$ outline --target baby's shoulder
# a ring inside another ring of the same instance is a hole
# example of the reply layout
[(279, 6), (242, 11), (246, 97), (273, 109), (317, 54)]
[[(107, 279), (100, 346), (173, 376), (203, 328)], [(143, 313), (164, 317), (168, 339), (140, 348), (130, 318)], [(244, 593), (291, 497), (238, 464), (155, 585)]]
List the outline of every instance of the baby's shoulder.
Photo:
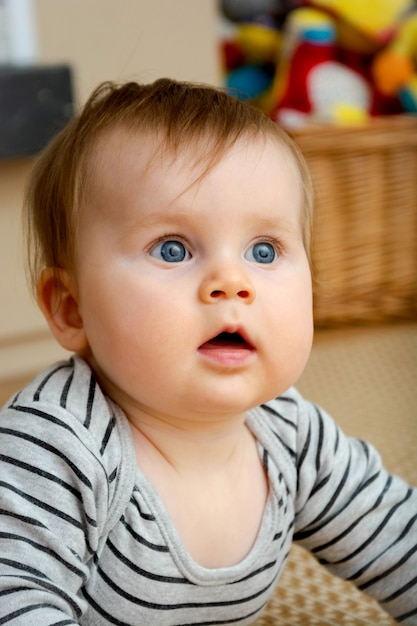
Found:
[(73, 357), (68, 360), (53, 364), (37, 376), (13, 397), (9, 401), (2, 409), (0, 426), (13, 419), (15, 428), (49, 441), (53, 440), (65, 446), (69, 439), (75, 437), (93, 452), (99, 452), (103, 447), (105, 438), (109, 436), (109, 430), (114, 419), (114, 408), (101, 392), (94, 375), (86, 362), (78, 357)]
[(89, 483), (93, 493), (105, 493), (108, 503), (120, 498), (120, 489), (127, 490), (127, 496), (133, 490), (135, 459), (128, 422), (121, 410), (103, 394), (94, 374), (86, 362), (79, 357), (75, 356), (68, 360), (54, 364), (36, 377), (4, 406), (0, 413), (0, 448), (8, 451), (9, 456), (13, 456), (14, 462), (20, 466), (30, 460), (30, 466), (41, 468), (43, 472), (58, 474), (65, 481)]

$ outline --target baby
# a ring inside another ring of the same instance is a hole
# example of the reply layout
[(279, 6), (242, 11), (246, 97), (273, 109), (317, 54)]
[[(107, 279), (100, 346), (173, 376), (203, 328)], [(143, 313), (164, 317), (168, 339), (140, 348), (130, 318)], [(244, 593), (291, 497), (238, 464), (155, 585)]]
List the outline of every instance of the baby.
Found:
[(48, 146), (35, 168), (28, 191), (26, 209), (31, 275), (38, 302), (57, 341), (74, 355), (67, 361), (53, 365), (13, 398), (0, 415), (0, 623), (13, 625), (178, 626), (254, 623), (273, 592), (294, 540), (299, 541), (335, 574), (349, 580), (373, 596), (399, 621), (417, 624), (417, 492), (385, 471), (376, 452), (363, 442), (347, 438), (324, 411), (303, 399), (293, 388), (309, 357), (313, 333), (311, 276), (309, 258), (312, 194), (308, 171), (299, 150), (279, 126), (258, 111), (212, 87), (161, 79), (151, 84), (100, 85), (81, 112)]

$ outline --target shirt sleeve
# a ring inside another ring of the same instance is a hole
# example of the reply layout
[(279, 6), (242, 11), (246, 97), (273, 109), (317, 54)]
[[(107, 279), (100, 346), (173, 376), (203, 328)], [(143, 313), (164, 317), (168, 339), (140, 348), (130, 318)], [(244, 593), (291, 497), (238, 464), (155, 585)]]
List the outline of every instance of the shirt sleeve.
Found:
[(103, 464), (100, 453), (87, 430), (62, 409), (52, 412), (40, 404), (22, 406), (17, 405), (2, 412), (0, 423), (0, 623), (21, 626), (29, 624), (78, 624), (86, 606), (81, 590), (89, 578), (89, 564), (100, 549), (100, 537), (107, 518), (110, 477)]
[(324, 411), (298, 397), (299, 414), (298, 418), (296, 523), (294, 539), (306, 547), (318, 560), (335, 574), (354, 583), (359, 589), (376, 598), (385, 609), (400, 622), (417, 625), (417, 490), (412, 488), (399, 478), (388, 473), (382, 465), (380, 457), (373, 447), (359, 440), (347, 437)]

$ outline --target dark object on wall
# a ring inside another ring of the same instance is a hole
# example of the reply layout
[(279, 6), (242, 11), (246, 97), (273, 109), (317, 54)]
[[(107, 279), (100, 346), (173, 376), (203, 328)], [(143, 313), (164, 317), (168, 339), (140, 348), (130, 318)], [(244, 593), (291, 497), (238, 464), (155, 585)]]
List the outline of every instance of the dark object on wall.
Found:
[(73, 112), (73, 94), (70, 68), (66, 66), (47, 66), (43, 67), (31, 66), (24, 67), (10, 66), (0, 66), (0, 159), (7, 159), (34, 155), (40, 151), (57, 132), (63, 128), (72, 116)]

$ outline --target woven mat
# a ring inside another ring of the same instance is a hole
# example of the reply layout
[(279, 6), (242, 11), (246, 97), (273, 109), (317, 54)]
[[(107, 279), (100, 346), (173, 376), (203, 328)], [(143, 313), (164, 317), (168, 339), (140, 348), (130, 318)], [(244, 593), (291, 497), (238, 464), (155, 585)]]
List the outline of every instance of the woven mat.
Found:
[[(417, 324), (374, 326), (321, 331), (317, 333), (310, 361), (297, 387), (306, 397), (322, 405), (338, 422), (347, 433), (372, 442), (379, 450), (387, 467), (413, 484), (417, 484), (417, 394), (416, 390), (417, 370)], [(295, 544), (291, 551), (288, 563), (274, 595), (262, 616), (256, 622), (256, 626), (388, 626), (395, 623), (374, 601), (361, 593), (351, 584), (333, 577), (309, 554)]]

